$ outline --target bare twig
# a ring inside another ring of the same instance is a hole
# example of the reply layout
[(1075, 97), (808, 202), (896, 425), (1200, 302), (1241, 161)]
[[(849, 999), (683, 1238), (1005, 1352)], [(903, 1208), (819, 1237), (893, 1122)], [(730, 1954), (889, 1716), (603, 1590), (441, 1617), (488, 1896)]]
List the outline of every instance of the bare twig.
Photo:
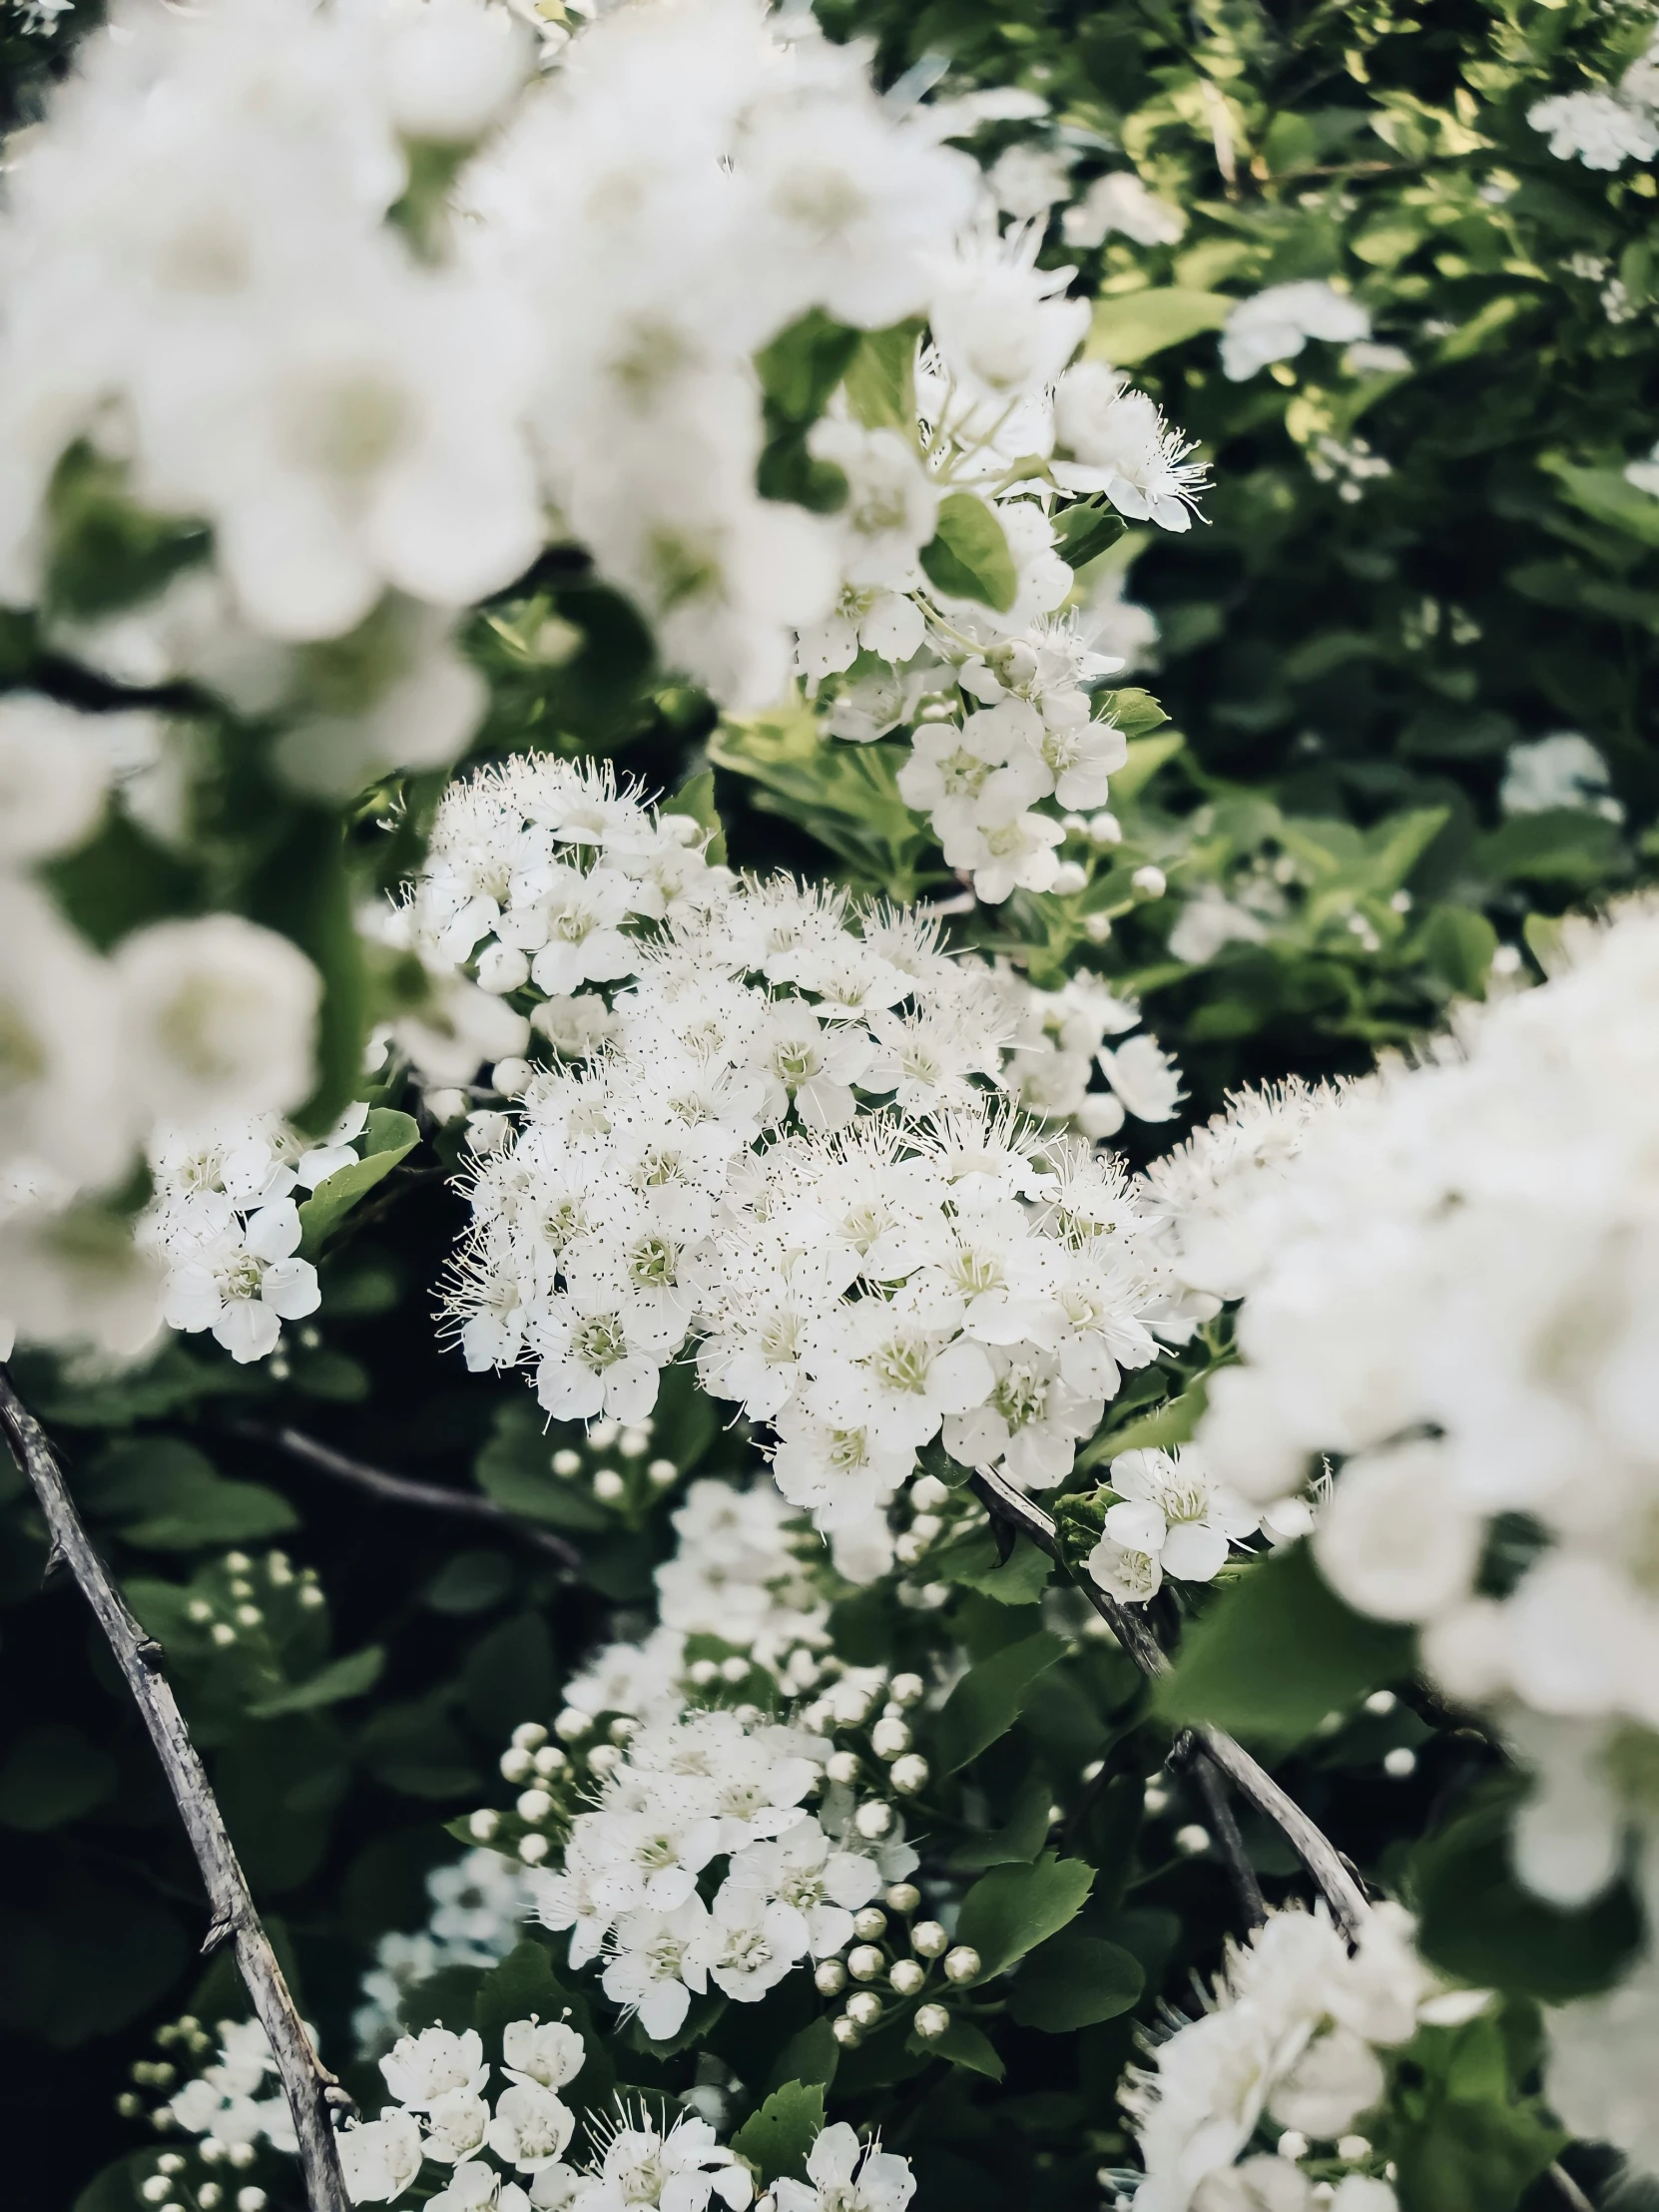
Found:
[(1596, 2212), (1593, 2202), (1568, 2171), (1557, 2162), (1553, 2162), (1547, 2170), (1549, 2179), (1553, 2182), (1574, 2212)]
[(240, 1970), (275, 2056), (294, 2123), (310, 2212), (349, 2212), (329, 2107), (350, 2103), (318, 2057), (264, 1930), (209, 1781), (169, 1683), (160, 1671), (162, 1648), (146, 1634), (115, 1585), (85, 1530), (51, 1446), (0, 1369), (0, 1428), (32, 1485), (48, 1524), (53, 1554), (67, 1565), (97, 1620), (145, 1722), (180, 1812), (208, 1895), (212, 1915), (203, 1952), (233, 1941)]
[(239, 1420), (230, 1424), (237, 1433), (273, 1446), (285, 1454), (383, 1501), (423, 1510), (449, 1513), (489, 1523), (539, 1549), (573, 1572), (582, 1571), (582, 1555), (569, 1540), (504, 1508), (493, 1499), (474, 1493), (391, 1473), (346, 1455), (289, 1426), (267, 1427), (259, 1423)]
[[(1370, 1911), (1364, 1890), (1345, 1859), (1299, 1806), (1231, 1736), (1206, 1726), (1195, 1731), (1204, 1758), (1285, 1834), (1347, 1936), (1357, 1940)], [(969, 1486), (990, 1512), (1012, 1525), (1052, 1558), (1062, 1559), (1055, 1522), (1046, 1512), (990, 1468), (980, 1467), (969, 1477)], [(1085, 1577), (1077, 1585), (1140, 1670), (1152, 1679), (1167, 1671), (1169, 1662), (1142, 1614), (1118, 1602)]]
[(1263, 1925), (1268, 1917), (1265, 1899), (1250, 1859), (1220, 1775), (1201, 1743), (1193, 1767), (1194, 1780), (1205, 1801), (1210, 1829), (1228, 1867), (1246, 1923), (1253, 1928)]

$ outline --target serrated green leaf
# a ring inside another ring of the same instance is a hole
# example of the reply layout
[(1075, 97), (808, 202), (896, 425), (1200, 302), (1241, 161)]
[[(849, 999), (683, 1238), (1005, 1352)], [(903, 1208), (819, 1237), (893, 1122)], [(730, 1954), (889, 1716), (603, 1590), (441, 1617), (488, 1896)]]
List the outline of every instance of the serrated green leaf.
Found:
[(913, 2029), (906, 2040), (905, 2049), (919, 2056), (944, 2058), (954, 2064), (998, 2082), (1005, 2076), (1003, 2062), (985, 2033), (973, 2023), (954, 2015), (942, 2036), (922, 2039)]
[(1005, 1865), (993, 1868), (968, 1891), (958, 1918), (955, 1940), (979, 1952), (982, 1979), (1005, 1971), (1033, 1948), (1066, 1928), (1081, 1910), (1093, 1884), (1095, 1870), (1084, 1860), (1059, 1858), (1048, 1852), (1029, 1865)]
[(946, 597), (976, 601), (1003, 613), (1012, 607), (1018, 590), (1018, 576), (1000, 523), (988, 503), (969, 492), (949, 493), (940, 504), (935, 537), (921, 548), (919, 559), (926, 576)]
[(1290, 1745), (1308, 1736), (1330, 1712), (1347, 1710), (1366, 1694), (1411, 1673), (1416, 1640), (1404, 1627), (1360, 1615), (1347, 1606), (1320, 1574), (1305, 1543), (1271, 1553), (1221, 1590), (1205, 1614), (1188, 1629), (1173, 1669), (1154, 1689), (1154, 1706), (1163, 1718), (1178, 1726), (1210, 1723), (1251, 1739)]
[(755, 2166), (761, 2186), (768, 2186), (781, 2177), (804, 2179), (808, 2154), (825, 2124), (825, 2092), (823, 2083), (792, 2080), (770, 2094), (732, 2138), (732, 2149)]
[(935, 1723), (933, 1737), (934, 1763), (939, 1774), (951, 1774), (966, 1764), (1011, 1728), (1042, 1675), (1066, 1654), (1065, 1641), (1045, 1630), (1001, 1649), (969, 1668), (952, 1690)]

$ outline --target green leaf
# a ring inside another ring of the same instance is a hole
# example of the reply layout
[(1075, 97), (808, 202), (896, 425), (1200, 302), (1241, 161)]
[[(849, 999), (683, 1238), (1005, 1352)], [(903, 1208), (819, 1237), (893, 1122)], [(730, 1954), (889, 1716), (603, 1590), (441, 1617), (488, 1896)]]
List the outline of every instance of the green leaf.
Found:
[(1186, 1389), (1154, 1410), (1125, 1423), (1122, 1428), (1097, 1436), (1077, 1455), (1077, 1470), (1086, 1471), (1120, 1454), (1136, 1449), (1153, 1448), (1168, 1450), (1191, 1440), (1208, 1405), (1207, 1380), (1200, 1376)]
[(936, 1771), (946, 1775), (957, 1771), (1011, 1728), (1042, 1675), (1063, 1657), (1068, 1647), (1061, 1638), (1045, 1630), (997, 1651), (968, 1669), (952, 1690), (934, 1725), (933, 1746)]
[(250, 1717), (260, 1719), (315, 1710), (363, 1695), (377, 1683), (383, 1669), (385, 1656), (382, 1646), (372, 1645), (334, 1661), (303, 1682), (268, 1698), (249, 1704)]
[(1206, 1613), (1188, 1630), (1173, 1670), (1154, 1689), (1154, 1708), (1176, 1726), (1210, 1723), (1254, 1739), (1290, 1745), (1308, 1736), (1330, 1712), (1348, 1709), (1368, 1692), (1410, 1674), (1415, 1642), (1409, 1629), (1360, 1615), (1344, 1604), (1320, 1574), (1305, 1544), (1296, 1544), (1270, 1554), (1222, 1589)]
[(79, 1818), (113, 1794), (117, 1778), (115, 1762), (76, 1728), (56, 1723), (48, 1723), (25, 1730), (11, 1745), (0, 1768), (0, 1825), (28, 1832), (44, 1832)]
[(840, 2053), (828, 2016), (821, 2016), (789, 2039), (784, 2046), (770, 2079), (769, 2086), (789, 2081), (820, 2084), (827, 2089), (834, 2080)]
[(836, 323), (815, 306), (756, 355), (756, 366), (765, 396), (777, 413), (790, 423), (804, 426), (817, 419), (863, 343), (860, 332)]
[(989, 505), (969, 492), (949, 493), (940, 504), (936, 536), (920, 550), (920, 564), (931, 582), (947, 597), (977, 601), (1003, 613), (1012, 607), (1018, 590), (1018, 576), (1000, 523)]
[(332, 1230), (419, 1142), (419, 1127), (410, 1115), (386, 1108), (371, 1111), (365, 1130), (365, 1156), (327, 1176), (297, 1209), (302, 1229), (301, 1256), (313, 1259)]
[(1022, 2024), (1054, 2033), (1066, 2032), (1118, 2016), (1134, 2007), (1144, 1987), (1144, 1971), (1131, 1953), (1116, 1944), (1094, 1936), (1067, 1935), (1039, 1945), (1025, 1958), (1011, 1984), (1009, 2014)]
[(1567, 499), (1583, 513), (1630, 536), (1646, 546), (1659, 547), (1659, 499), (1628, 482), (1621, 469), (1577, 467), (1557, 462), (1544, 462), (1560, 484)]
[(807, 2156), (825, 2124), (825, 2092), (823, 2083), (792, 2080), (768, 2096), (732, 2139), (732, 2149), (755, 2165), (761, 2186), (769, 2186), (780, 2177), (805, 2178)]
[(949, 1863), (952, 1872), (975, 1873), (1002, 1864), (1028, 1864), (1035, 1859), (1047, 1838), (1050, 1826), (1051, 1787), (1043, 1770), (1034, 1768), (1016, 1790), (1008, 1818), (1001, 1830), (971, 1838), (953, 1853)]
[(913, 437), (916, 425), (914, 374), (916, 350), (923, 324), (913, 318), (877, 332), (865, 332), (843, 380), (847, 399), (854, 416), (867, 427), (894, 427)]
[(1005, 2069), (1002, 2061), (989, 2039), (979, 2027), (959, 2016), (953, 2016), (944, 2033), (936, 2038), (922, 2038), (912, 2029), (904, 2044), (907, 2051), (928, 2057), (938, 2056), (999, 2083), (1003, 2078)]
[(1219, 329), (1238, 301), (1222, 293), (1171, 287), (1157, 287), (1101, 299), (1095, 305), (1090, 332), (1084, 346), (1084, 357), (1102, 359), (1119, 366), (1131, 365), (1207, 331)]
[(143, 1549), (188, 1551), (261, 1541), (298, 1527), (297, 1517), (285, 1499), (265, 1484), (222, 1478), (202, 1452), (178, 1438), (155, 1436), (116, 1446), (100, 1456), (88, 1473), (82, 1496), (95, 1513), (121, 1522), (124, 1541)]
[(715, 783), (713, 770), (705, 770), (688, 778), (660, 807), (660, 814), (685, 816), (698, 823), (707, 835), (706, 856), (712, 865), (724, 865), (727, 857), (725, 830), (715, 804)]
[(1054, 519), (1055, 548), (1074, 571), (1081, 569), (1119, 541), (1125, 533), (1126, 525), (1116, 510), (1103, 500), (1088, 500), (1067, 508)]
[(1003, 1972), (1036, 1947), (1068, 1926), (1082, 1908), (1093, 1883), (1095, 1870), (1081, 1859), (1063, 1859), (1047, 1852), (1031, 1865), (1005, 1865), (991, 1869), (970, 1889), (962, 1904), (954, 1938), (979, 1952), (982, 1979)]
[[(1130, 738), (1127, 763), (1111, 777), (1111, 794), (1114, 804), (1123, 804), (1138, 798), (1160, 769), (1184, 749), (1186, 740), (1174, 732), (1158, 737)], [(1118, 693), (1100, 694), (1102, 703), (1110, 710), (1123, 695)], [(1159, 709), (1159, 720), (1165, 719)], [(1151, 695), (1139, 694), (1142, 699)]]
[(1498, 941), (1496, 932), (1484, 915), (1470, 907), (1448, 904), (1435, 907), (1426, 919), (1421, 933), (1421, 949), (1426, 960), (1460, 996), (1482, 995)]
[(977, 1570), (958, 1574), (952, 1578), (1005, 1605), (1029, 1605), (1038, 1601), (1052, 1574), (1052, 1560), (1021, 1534), (1016, 1539), (1007, 1561)]
[(1416, 1851), (1412, 1865), (1419, 1915), (1418, 1941), (1425, 1955), (1448, 1972), (1471, 1983), (1518, 1991), (1554, 2003), (1602, 1990), (1618, 1978), (1642, 1942), (1642, 1919), (1628, 1886), (1622, 1881), (1587, 1906), (1571, 1911), (1552, 1907), (1519, 1884), (1510, 1861), (1509, 1828), (1517, 1791), (1504, 1785)]
[(570, 1999), (555, 1974), (545, 1943), (528, 1938), (521, 1941), (480, 1981), (471, 2018), (485, 2044), (486, 2057), (499, 2064), (502, 2032), (508, 2023), (535, 2015), (543, 2020), (560, 2018)]
[(1420, 2029), (1404, 2055), (1423, 2085), (1397, 2100), (1404, 2109), (1397, 2120), (1390, 2113), (1385, 2145), (1397, 2168), (1397, 2192), (1402, 2212), (1512, 2212), (1532, 2180), (1547, 2167), (1568, 2139), (1533, 2102), (1515, 2096), (1500, 2022), (1487, 2013), (1457, 2029)]
[(1574, 809), (1553, 809), (1515, 816), (1476, 844), (1474, 857), (1477, 868), (1498, 880), (1558, 883), (1574, 889), (1593, 889), (1611, 875), (1628, 871), (1619, 827), (1596, 815)]

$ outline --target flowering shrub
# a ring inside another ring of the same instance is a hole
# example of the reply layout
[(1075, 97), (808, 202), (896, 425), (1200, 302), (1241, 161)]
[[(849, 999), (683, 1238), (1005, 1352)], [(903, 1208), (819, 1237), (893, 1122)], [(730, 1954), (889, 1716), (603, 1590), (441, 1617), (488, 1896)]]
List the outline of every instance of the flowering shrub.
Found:
[(1606, 900), (1653, 859), (1649, 223), (1659, 112), (1651, 11), (1565, 6), (1306, 15), (742, 0), (221, 0), (40, 3), (7, 10), (0, 381), (0, 1594), (14, 1694), (0, 1739), (0, 2013), (21, 2094), (54, 2124), (16, 2131), (14, 2195), (83, 2211), (898, 2212), (1504, 2212), (1632, 2201), (1657, 2173), (1651, 1409), (1654, 905)]

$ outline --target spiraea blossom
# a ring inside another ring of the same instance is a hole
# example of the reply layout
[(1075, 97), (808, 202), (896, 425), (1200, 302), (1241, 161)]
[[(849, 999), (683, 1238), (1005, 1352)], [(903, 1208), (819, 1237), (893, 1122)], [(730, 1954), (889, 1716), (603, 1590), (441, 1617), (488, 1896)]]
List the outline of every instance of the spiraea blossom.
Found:
[(1615, 173), (1627, 160), (1646, 165), (1659, 153), (1659, 42), (1654, 43), (1628, 67), (1617, 86), (1594, 87), (1555, 96), (1533, 105), (1526, 116), (1531, 128), (1548, 136), (1550, 153), (1558, 160), (1576, 159), (1587, 169)]
[(604, 779), (544, 761), (518, 764), (457, 787), (440, 812), (429, 870), (393, 930), (434, 967), (519, 1004), (550, 1065), (498, 1064), (494, 1080), (517, 1106), (475, 1122), (471, 1228), (451, 1281), (453, 1325), (474, 1368), (530, 1366), (541, 1402), (559, 1419), (636, 1418), (651, 1409), (663, 1365), (694, 1345), (703, 1386), (775, 1428), (779, 1487), (829, 1532), (869, 1526), (934, 1437), (965, 1462), (994, 1459), (1038, 1487), (1059, 1481), (1123, 1375), (1156, 1351), (1140, 1313), (1152, 1290), (1136, 1256), (1137, 1214), (1121, 1170), (1062, 1126), (1114, 1127), (1127, 1100), (1085, 1090), (1090, 1065), (1135, 1012), (1083, 978), (1047, 997), (981, 961), (947, 957), (927, 921), (710, 867), (689, 819), (652, 813)]
[(1271, 363), (1297, 357), (1310, 338), (1344, 344), (1366, 340), (1371, 334), (1371, 318), (1363, 304), (1323, 279), (1302, 279), (1271, 286), (1239, 303), (1229, 314), (1221, 335), (1221, 362), (1224, 375), (1234, 381), (1246, 380)]
[[(1383, 2096), (1386, 2076), (1378, 2051), (1407, 2044), (1422, 2020), (1456, 2023), (1486, 2004), (1485, 1992), (1447, 1989), (1414, 1953), (1410, 1917), (1395, 1906), (1372, 1908), (1354, 1952), (1327, 1919), (1296, 1909), (1275, 1912), (1245, 1945), (1234, 1945), (1203, 2013), (1147, 2045), (1147, 2065), (1131, 2070), (1121, 2095), (1146, 2171), (1134, 2200), (1143, 2212), (1311, 2212), (1323, 2202), (1343, 2212), (1391, 2212), (1396, 2200), (1363, 2137), (1356, 2153), (1344, 2139)], [(1354, 2169), (1321, 2192), (1297, 2162), (1316, 2143)]]

